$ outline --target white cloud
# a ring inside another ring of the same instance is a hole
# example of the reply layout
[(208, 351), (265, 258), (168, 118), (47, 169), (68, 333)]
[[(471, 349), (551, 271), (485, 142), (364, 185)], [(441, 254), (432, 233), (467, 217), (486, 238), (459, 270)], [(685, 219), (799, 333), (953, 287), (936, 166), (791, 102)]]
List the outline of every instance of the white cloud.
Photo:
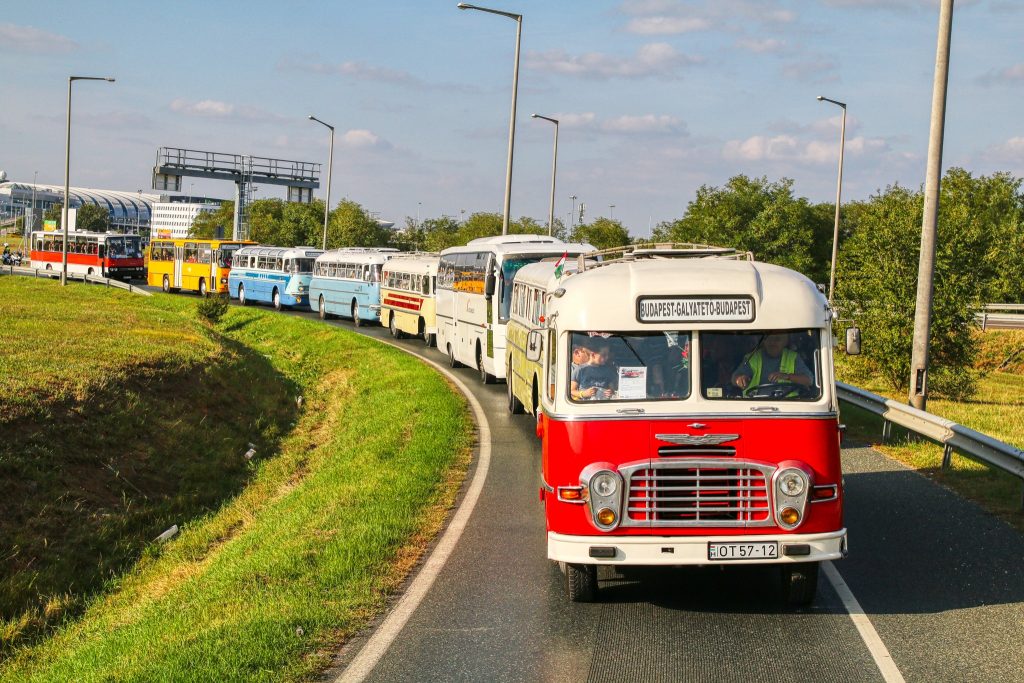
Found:
[(752, 38), (741, 38), (736, 41), (737, 47), (756, 53), (776, 53), (786, 49), (786, 42), (782, 40), (771, 38), (758, 39)]
[(631, 20), (626, 26), (626, 32), (642, 35), (673, 35), (706, 30), (711, 27), (711, 23), (706, 19), (698, 17), (680, 17), (650, 16)]
[(596, 122), (596, 114), (592, 112), (586, 112), (584, 113), (560, 113), (552, 117), (558, 119), (561, 126), (576, 128), (583, 128), (590, 127)]
[(271, 123), (291, 120), (290, 118), (277, 115), (257, 107), (246, 105), (237, 105), (221, 101), (209, 99), (193, 102), (179, 98), (170, 102), (170, 109), (174, 112), (185, 116), (228, 121), (259, 123)]
[(19, 53), (42, 54), (73, 52), (81, 47), (78, 43), (65, 36), (48, 32), (29, 26), (22, 26), (11, 23), (0, 23), (0, 51)]
[(342, 134), (340, 142), (344, 147), (353, 148), (390, 148), (390, 144), (369, 130), (365, 129), (351, 129)]
[(632, 116), (626, 115), (610, 119), (601, 125), (603, 131), (631, 134), (636, 133), (672, 133), (684, 131), (685, 126), (679, 118), (667, 115), (660, 115), (649, 114), (638, 116)]
[(991, 146), (982, 153), (983, 158), (991, 162), (1021, 166), (1024, 162), (1024, 135), (1010, 138), (1004, 142)]
[(323, 61), (316, 55), (286, 56), (278, 61), (277, 69), (303, 72), (331, 76), (340, 76), (348, 79), (376, 83), (383, 83), (424, 90), (432, 89), (471, 92), (479, 92), (477, 87), (468, 85), (444, 83), (436, 84), (428, 83), (409, 72), (375, 65), (362, 61), (349, 61), (338, 63), (328, 63)]
[(527, 68), (584, 78), (603, 79), (622, 77), (649, 77), (676, 78), (680, 67), (703, 62), (702, 58), (683, 54), (667, 43), (652, 43), (640, 47), (633, 57), (621, 57), (602, 53), (592, 52), (576, 56), (570, 55), (561, 49), (528, 53), (525, 60)]
[(837, 65), (832, 59), (822, 56), (813, 56), (806, 59), (788, 63), (783, 66), (782, 71), (783, 75), (791, 79), (813, 83), (823, 83), (834, 82), (838, 80)]
[[(805, 142), (792, 135), (783, 134), (774, 136), (753, 136), (743, 140), (730, 140), (723, 146), (722, 154), (725, 159), (747, 161), (795, 161), (816, 164), (833, 163), (838, 160), (838, 141), (809, 140)], [(881, 138), (868, 138), (859, 136), (846, 140), (845, 155), (855, 157), (870, 154), (881, 154), (890, 150), (889, 142)]]
[(1024, 83), (1024, 63), (1019, 63), (1000, 69), (995, 69), (976, 79), (984, 85), (1003, 84), (1011, 84)]

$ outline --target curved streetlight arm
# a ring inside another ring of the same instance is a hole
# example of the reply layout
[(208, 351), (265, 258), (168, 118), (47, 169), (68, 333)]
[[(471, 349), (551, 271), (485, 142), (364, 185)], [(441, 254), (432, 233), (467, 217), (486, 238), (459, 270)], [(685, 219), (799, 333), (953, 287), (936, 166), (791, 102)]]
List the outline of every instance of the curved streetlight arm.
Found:
[(519, 21), (522, 19), (523, 15), (499, 10), (482, 7), (466, 3), (458, 3), (457, 8), (461, 10), (475, 10), (500, 15)]
[(535, 113), (531, 115), (531, 118), (536, 118), (545, 120), (553, 123), (557, 125), (559, 124), (559, 121), (556, 119)]
[(537, 119), (541, 119), (553, 123), (555, 127), (554, 138), (551, 191), (549, 209), (549, 236), (553, 236), (553, 226), (554, 208), (556, 184), (558, 143), (559, 121), (554, 118), (534, 113), (531, 117)]
[(831, 99), (820, 95), (816, 97), (818, 101), (826, 101), (837, 105), (846, 110), (847, 104), (833, 99)]
[(329, 163), (325, 204), (324, 226), (323, 230), (322, 245), (323, 250), (327, 250), (327, 236), (330, 206), (331, 181), (333, 165), (333, 151), (335, 127), (323, 121), (312, 115), (308, 115), (308, 119), (321, 124), (330, 130), (330, 140)]

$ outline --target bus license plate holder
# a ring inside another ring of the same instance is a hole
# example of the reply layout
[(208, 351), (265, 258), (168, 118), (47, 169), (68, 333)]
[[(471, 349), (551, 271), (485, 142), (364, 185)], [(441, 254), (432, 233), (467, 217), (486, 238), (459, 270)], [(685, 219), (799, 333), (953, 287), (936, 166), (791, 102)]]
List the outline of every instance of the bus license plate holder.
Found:
[(770, 542), (708, 542), (708, 561), (767, 560), (777, 560), (779, 557), (778, 544), (775, 540)]

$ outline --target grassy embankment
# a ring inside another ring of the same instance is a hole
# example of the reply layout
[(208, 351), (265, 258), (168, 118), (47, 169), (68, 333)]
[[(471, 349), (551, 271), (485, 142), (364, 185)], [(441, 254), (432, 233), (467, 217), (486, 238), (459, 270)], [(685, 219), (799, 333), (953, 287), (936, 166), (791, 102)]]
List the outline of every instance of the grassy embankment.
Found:
[[(843, 406), (843, 421), (848, 424), (852, 438), (870, 442), (881, 451), (979, 504), (1024, 531), (1024, 516), (1021, 512), (1021, 481), (1015, 477), (954, 452), (950, 469), (946, 472), (941, 468), (943, 449), (934, 443), (915, 439), (906, 431), (894, 426), (890, 440), (885, 444), (881, 444), (881, 419), (850, 406)], [(928, 411), (969, 427), (1019, 448), (1024, 448), (1024, 331), (990, 331), (981, 336), (978, 364), (978, 391), (974, 397), (963, 402), (931, 397), (928, 402)], [(837, 372), (839, 379), (904, 403), (908, 400), (905, 394), (898, 394), (881, 381), (861, 377), (844, 379), (844, 371), (850, 370), (847, 362), (837, 354)]]
[[(468, 460), (473, 431), (462, 400), (435, 373), (405, 354), (333, 328), (263, 310), (235, 308), (214, 328), (197, 322), (192, 298), (159, 296), (149, 299), (80, 285), (62, 290), (53, 283), (0, 277), (0, 308), (3, 312), (0, 411), (2, 481), (20, 483), (0, 504), (20, 519), (0, 521), (3, 569), (5, 643), (18, 647), (0, 668), (0, 680), (296, 680), (323, 669), (337, 645), (379, 611), (442, 522)], [(161, 547), (150, 540), (171, 523), (184, 523), (181, 537)], [(251, 440), (259, 453), (251, 463), (241, 457)]]

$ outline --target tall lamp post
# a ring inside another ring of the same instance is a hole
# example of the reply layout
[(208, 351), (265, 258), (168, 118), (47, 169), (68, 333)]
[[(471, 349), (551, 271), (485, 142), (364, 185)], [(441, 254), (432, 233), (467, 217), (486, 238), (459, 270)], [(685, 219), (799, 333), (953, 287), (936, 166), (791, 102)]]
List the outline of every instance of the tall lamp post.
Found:
[(326, 126), (330, 131), (330, 141), (329, 162), (326, 197), (323, 234), (322, 249), (326, 251), (327, 243), (327, 236), (330, 205), (331, 180), (333, 164), (333, 157), (334, 135), (335, 130), (334, 126), (328, 124), (312, 115), (309, 115), (308, 119)]
[(552, 171), (551, 189), (549, 209), (549, 236), (553, 236), (553, 223), (556, 185), (557, 163), (558, 143), (559, 121), (553, 118), (534, 113), (531, 118), (542, 119), (553, 123), (555, 127), (554, 138), (554, 145)]
[(503, 220), (502, 234), (507, 235), (509, 231), (511, 191), (517, 95), (521, 36), (523, 15), (486, 8), (465, 3), (460, 3), (456, 6), (461, 10), (476, 10), (508, 17), (516, 21), (517, 25), (514, 64), (511, 111), (509, 129)]
[(837, 193), (834, 221), (834, 228), (828, 296), (829, 303), (833, 302), (839, 232), (841, 192), (843, 170), (845, 139), (845, 128), (847, 107), (846, 103), (841, 102), (818, 95), (817, 100), (832, 103), (842, 108), (842, 117), (838, 172)]
[(72, 83), (77, 80), (89, 80), (115, 82), (113, 77), (93, 77), (69, 76), (68, 81), (67, 110), (65, 178), (64, 189), (64, 203), (62, 211), (62, 230), (63, 234), (62, 249), (62, 259), (61, 286), (67, 286), (67, 254), (68, 238), (69, 180), (70, 156), (71, 126), (71, 105)]

